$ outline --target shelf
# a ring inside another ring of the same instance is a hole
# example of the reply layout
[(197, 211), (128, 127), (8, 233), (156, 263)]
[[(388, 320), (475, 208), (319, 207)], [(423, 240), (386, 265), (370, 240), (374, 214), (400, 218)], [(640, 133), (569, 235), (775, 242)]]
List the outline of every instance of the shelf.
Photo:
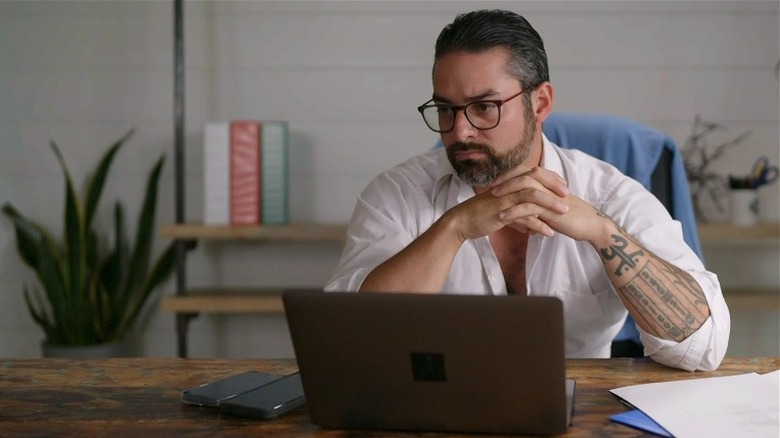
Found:
[[(184, 281), (178, 281), (176, 295), (162, 297), (160, 305), (163, 310), (176, 313), (178, 357), (187, 357), (187, 332), (190, 317), (200, 313), (229, 314), (258, 314), (281, 315), (285, 312), (281, 298), (282, 290), (256, 289), (246, 289), (240, 290), (220, 288), (204, 289), (188, 289)], [(197, 241), (257, 243), (271, 242), (288, 243), (334, 243), (343, 245), (346, 240), (346, 224), (305, 224), (299, 223), (279, 225), (232, 226), (207, 225), (194, 223), (164, 225), (160, 230), (160, 235), (192, 244), (185, 245), (190, 249), (194, 248)], [(177, 267), (182, 262), (177, 259)]]
[(212, 288), (210, 289), (195, 289), (182, 296), (163, 296), (161, 305), (164, 310), (180, 313), (229, 313), (233, 314), (246, 313), (283, 314), (284, 310), (281, 297), (283, 289), (223, 289)]
[[(160, 231), (161, 236), (177, 239), (195, 239), (210, 240), (293, 241), (310, 242), (314, 241), (333, 242), (343, 242), (346, 234), (346, 224), (299, 224), (252, 226), (226, 226), (192, 224), (175, 224), (163, 226)], [(751, 240), (772, 240), (776, 241), (780, 240), (780, 223), (763, 223), (751, 226), (739, 226), (726, 223), (699, 223), (697, 226), (700, 239), (705, 242), (725, 242)]]
[[(283, 289), (224, 289), (213, 288), (209, 289), (195, 289), (185, 296), (165, 296), (162, 300), (162, 308), (168, 311), (182, 313), (257, 314), (283, 314), (284, 310), (281, 297)], [(780, 290), (767, 287), (724, 287), (723, 293), (729, 306), (767, 310), (780, 310)]]
[[(310, 242), (314, 241), (333, 242), (343, 242), (346, 234), (346, 224), (298, 224), (255, 226), (225, 226), (194, 224), (175, 224), (163, 226), (160, 231), (161, 236), (177, 239), (193, 239), (229, 241), (233, 240)], [(740, 226), (724, 223), (699, 223), (697, 226), (700, 239), (705, 242), (762, 241), (780, 241), (780, 223), (763, 223), (751, 226)]]
[(750, 310), (756, 312), (780, 312), (780, 288), (776, 287), (760, 286), (754, 287), (723, 287), (723, 294), (728, 306), (732, 310)]
[(327, 242), (343, 242), (346, 234), (346, 225), (340, 224), (297, 224), (254, 226), (225, 226), (194, 224), (175, 224), (163, 226), (160, 231), (161, 236), (182, 240), (189, 239), (231, 241), (229, 240), (248, 241), (263, 241), (312, 242), (316, 241)]
[(780, 241), (780, 223), (762, 223), (750, 226), (741, 226), (725, 223), (699, 223), (697, 226), (700, 239), (704, 243), (725, 243), (747, 241), (755, 242), (757, 241), (776, 242)]

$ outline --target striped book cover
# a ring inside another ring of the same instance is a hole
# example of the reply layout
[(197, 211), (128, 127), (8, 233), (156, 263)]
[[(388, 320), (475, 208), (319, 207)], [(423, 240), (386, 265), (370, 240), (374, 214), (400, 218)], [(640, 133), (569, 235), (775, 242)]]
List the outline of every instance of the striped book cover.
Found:
[(260, 145), (261, 139), (260, 135), (261, 127), (258, 121), (231, 121), (230, 126), (230, 138), (231, 142), (230, 159), (230, 220), (232, 225), (255, 225), (261, 222), (260, 210), (261, 202), (260, 177), (261, 165)]

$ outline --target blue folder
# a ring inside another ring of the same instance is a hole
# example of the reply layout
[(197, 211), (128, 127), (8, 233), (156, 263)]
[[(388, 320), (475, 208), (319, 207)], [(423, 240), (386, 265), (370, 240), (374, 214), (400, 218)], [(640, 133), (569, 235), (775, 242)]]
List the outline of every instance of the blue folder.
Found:
[(673, 436), (650, 417), (643, 412), (637, 409), (632, 410), (610, 416), (610, 420), (647, 432), (663, 437), (673, 438)]

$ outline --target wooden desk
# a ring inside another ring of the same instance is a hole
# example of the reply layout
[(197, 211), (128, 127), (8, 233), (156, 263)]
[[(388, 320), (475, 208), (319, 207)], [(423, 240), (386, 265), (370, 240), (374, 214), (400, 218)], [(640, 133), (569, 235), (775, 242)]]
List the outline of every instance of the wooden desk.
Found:
[[(187, 388), (249, 370), (286, 374), (296, 371), (296, 363), (291, 360), (247, 360), (147, 358), (81, 360), (57, 359), (0, 359), (0, 436), (50, 436), (104, 437), (140, 436), (144, 437), (171, 436), (203, 437), (266, 436), (354, 436), (356, 432), (324, 430), (309, 421), (305, 406), (275, 421), (267, 422), (223, 415), (211, 408), (185, 406), (179, 400), (180, 392)], [(568, 360), (567, 376), (577, 380), (573, 425), (565, 436), (580, 437), (603, 436), (642, 436), (640, 432), (608, 421), (608, 416), (627, 409), (607, 390), (616, 387), (642, 383), (732, 375), (753, 372), (766, 373), (780, 368), (780, 358), (727, 358), (718, 371), (710, 373), (689, 373), (668, 368), (644, 359)], [(405, 436), (394, 432), (365, 432), (359, 436)]]

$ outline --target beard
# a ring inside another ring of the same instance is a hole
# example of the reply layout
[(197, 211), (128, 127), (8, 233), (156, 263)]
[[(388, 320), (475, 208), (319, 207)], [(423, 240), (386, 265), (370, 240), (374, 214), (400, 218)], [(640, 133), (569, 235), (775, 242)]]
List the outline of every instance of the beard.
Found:
[[(526, 117), (523, 135), (517, 145), (502, 155), (498, 155), (489, 145), (481, 143), (467, 143), (457, 142), (446, 148), (448, 158), (459, 177), (472, 186), (483, 187), (487, 186), (499, 176), (523, 163), (529, 157), (536, 130), (532, 117)], [(455, 154), (463, 151), (479, 151), (486, 155), (486, 159), (474, 160), (470, 159), (458, 160)]]

